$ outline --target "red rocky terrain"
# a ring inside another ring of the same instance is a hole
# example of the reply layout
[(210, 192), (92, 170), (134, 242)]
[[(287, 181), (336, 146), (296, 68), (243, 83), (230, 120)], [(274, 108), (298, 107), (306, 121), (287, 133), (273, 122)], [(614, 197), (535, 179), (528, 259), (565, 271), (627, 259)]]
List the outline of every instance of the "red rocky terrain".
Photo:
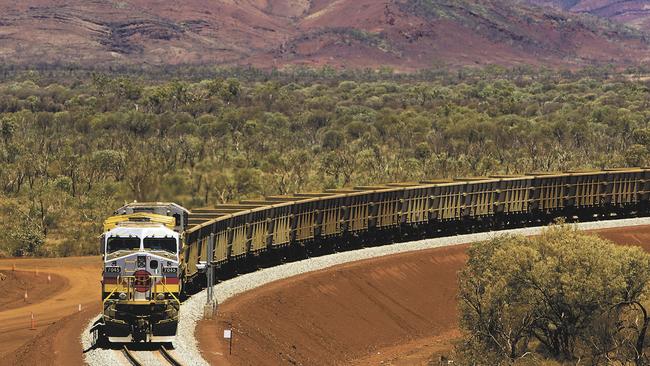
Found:
[(587, 13), (608, 19), (640, 29), (645, 31), (650, 30), (650, 5), (647, 1), (637, 0), (624, 1), (618, 0), (528, 0), (529, 2), (540, 5), (551, 6), (560, 9), (578, 13)]
[(411, 70), (443, 64), (453, 65), (518, 64), (577, 66), (594, 63), (614, 62), (622, 64), (645, 60), (650, 53), (648, 43), (638, 35), (612, 26), (608, 23), (596, 24), (573, 18), (571, 14), (549, 8), (541, 12), (538, 7), (509, 0), (484, 0), (479, 2), (466, 0), (250, 0), (190, 0), (179, 2), (156, 0), (95, 1), (76, 0), (26, 0), (0, 3), (0, 62), (7, 64), (58, 64), (105, 65), (125, 64), (148, 65), (207, 64), (224, 65), (251, 65), (261, 67), (279, 67), (290, 65), (365, 67), (391, 66), (399, 70)]

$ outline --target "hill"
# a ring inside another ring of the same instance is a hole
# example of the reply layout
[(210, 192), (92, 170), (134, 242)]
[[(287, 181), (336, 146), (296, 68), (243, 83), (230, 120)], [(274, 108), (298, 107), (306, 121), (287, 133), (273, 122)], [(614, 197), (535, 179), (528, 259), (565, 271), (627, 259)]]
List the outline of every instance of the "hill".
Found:
[(647, 1), (632, 0), (628, 1), (624, 0), (527, 0), (530, 2), (539, 5), (551, 6), (560, 9), (578, 13), (586, 13), (605, 18), (631, 26), (645, 31), (650, 30), (650, 9)]
[(597, 62), (630, 63), (645, 59), (648, 54), (648, 44), (633, 31), (607, 23), (589, 22), (550, 8), (541, 13), (536, 6), (508, 0), (487, 0), (479, 2), (464, 0), (394, 0), (388, 1), (366, 0), (188, 0), (181, 3), (153, 0), (98, 1), (73, 0), (26, 0), (18, 3), (3, 2), (0, 7), (0, 60), (8, 64), (75, 63), (85, 65), (136, 64), (195, 64), (250, 65), (268, 67), (293, 64), (359, 67), (388, 65), (405, 70), (429, 67), (433, 64), (470, 65), (494, 63), (505, 64), (582, 65)]

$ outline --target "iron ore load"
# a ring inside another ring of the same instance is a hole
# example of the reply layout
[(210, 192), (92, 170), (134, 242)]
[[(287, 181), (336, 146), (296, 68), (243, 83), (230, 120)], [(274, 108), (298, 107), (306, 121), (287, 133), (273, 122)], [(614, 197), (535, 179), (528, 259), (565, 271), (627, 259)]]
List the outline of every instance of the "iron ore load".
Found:
[(185, 288), (203, 286), (207, 271), (219, 274), (251, 271), (264, 261), (281, 262), (299, 253), (310, 255), (419, 238), (549, 223), (558, 218), (583, 221), (647, 215), (650, 196), (650, 168), (622, 168), (599, 171), (573, 171), (561, 173), (533, 173), (526, 175), (507, 175), (353, 187), (314, 193), (298, 193), (287, 196), (273, 196), (189, 211), (172, 203), (134, 203), (118, 209), (115, 216), (107, 219), (101, 241), (104, 252), (104, 274), (103, 291), (105, 331), (111, 341), (172, 341), (179, 315), (179, 294)]

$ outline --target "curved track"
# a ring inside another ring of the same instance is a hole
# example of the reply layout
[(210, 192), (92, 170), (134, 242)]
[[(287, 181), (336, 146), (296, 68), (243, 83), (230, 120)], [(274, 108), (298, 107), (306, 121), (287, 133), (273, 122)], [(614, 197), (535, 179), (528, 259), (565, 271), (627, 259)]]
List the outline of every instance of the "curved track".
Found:
[[(650, 211), (650, 169), (624, 168), (599, 171), (576, 171), (561, 173), (534, 173), (530, 175), (457, 178), (453, 180), (390, 184), (339, 189), (318, 193), (298, 193), (286, 196), (273, 196), (210, 208), (195, 209), (187, 216), (186, 209), (177, 224), (184, 231), (183, 262), (183, 286), (194, 290), (206, 286), (205, 280), (215, 274), (222, 280), (266, 267), (283, 268), (282, 263), (348, 250), (431, 237), (442, 237), (462, 233), (472, 233), (542, 224), (561, 218), (571, 221), (588, 221), (630, 216), (643, 216)], [(396, 252), (408, 250), (408, 246), (399, 243)], [(255, 282), (244, 287), (260, 285)], [(314, 269), (304, 268), (297, 273)]]
[(318, 193), (300, 193), (282, 196), (271, 196), (258, 200), (249, 200), (206, 208), (193, 209), (189, 215), (183, 252), (186, 278), (202, 287), (207, 272), (215, 268), (222, 280), (234, 273), (247, 272), (259, 265), (276, 264), (280, 258), (320, 255), (342, 249), (351, 249), (430, 237), (531, 226), (552, 222), (558, 218), (583, 221), (605, 220), (614, 217), (638, 217), (650, 214), (650, 169), (622, 168), (599, 171), (573, 171), (562, 173), (533, 173), (529, 175), (456, 178), (452, 180), (433, 180), (416, 183), (394, 183), (329, 190)]
[[(237, 296), (221, 304), (216, 321), (200, 321), (196, 333), (203, 356), (212, 365), (266, 365), (289, 364), (291, 359), (298, 364), (321, 365), (377, 365), (382, 364), (405, 365), (427, 364), (432, 354), (449, 356), (449, 350), (454, 347), (452, 340), (460, 335), (457, 328), (456, 274), (466, 262), (466, 245), (461, 245), (392, 255), (345, 264), (277, 281)], [(650, 252), (650, 225), (604, 229), (597, 229), (594, 233), (619, 244), (640, 246)], [(229, 356), (227, 341), (213, 337), (231, 324), (237, 332), (234, 350)]]
[[(237, 295), (273, 282), (291, 277), (332, 267), (338, 265), (372, 258), (383, 257), (395, 254), (451, 246), (485, 240), (497, 235), (508, 233), (527, 235), (535, 235), (541, 232), (545, 227), (539, 227), (492, 232), (460, 235), (368, 248), (322, 256), (285, 264), (242, 275), (215, 285), (214, 292), (220, 304)], [(203, 357), (195, 336), (195, 331), (198, 323), (202, 318), (204, 305), (206, 301), (206, 291), (204, 290), (191, 297), (182, 304), (182, 315), (180, 319), (178, 336), (174, 342), (176, 359), (187, 364), (196, 365), (210, 365)], [(586, 230), (645, 225), (650, 225), (650, 218), (638, 218), (587, 223), (575, 224), (578, 228)], [(100, 348), (91, 350), (85, 353), (85, 361), (91, 365), (102, 365), (116, 362), (114, 350)], [(82, 335), (82, 344), (85, 349), (91, 349), (93, 340), (90, 332), (93, 322), (90, 322)]]

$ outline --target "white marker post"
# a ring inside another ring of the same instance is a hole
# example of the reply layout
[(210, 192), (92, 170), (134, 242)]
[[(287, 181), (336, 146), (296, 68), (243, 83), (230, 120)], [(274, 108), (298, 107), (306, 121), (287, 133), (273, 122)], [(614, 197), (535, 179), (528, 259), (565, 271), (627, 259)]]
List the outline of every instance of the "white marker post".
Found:
[(212, 232), (209, 237), (208, 244), (207, 256), (206, 265), (207, 295), (207, 300), (204, 306), (204, 319), (212, 319), (215, 314), (216, 306), (216, 301), (213, 293), (214, 289), (213, 288), (215, 280), (215, 276), (213, 264), (215, 241), (215, 236)]
[(229, 340), (229, 353), (231, 356), (232, 352), (232, 330), (230, 329), (225, 329), (223, 334), (224, 338)]

